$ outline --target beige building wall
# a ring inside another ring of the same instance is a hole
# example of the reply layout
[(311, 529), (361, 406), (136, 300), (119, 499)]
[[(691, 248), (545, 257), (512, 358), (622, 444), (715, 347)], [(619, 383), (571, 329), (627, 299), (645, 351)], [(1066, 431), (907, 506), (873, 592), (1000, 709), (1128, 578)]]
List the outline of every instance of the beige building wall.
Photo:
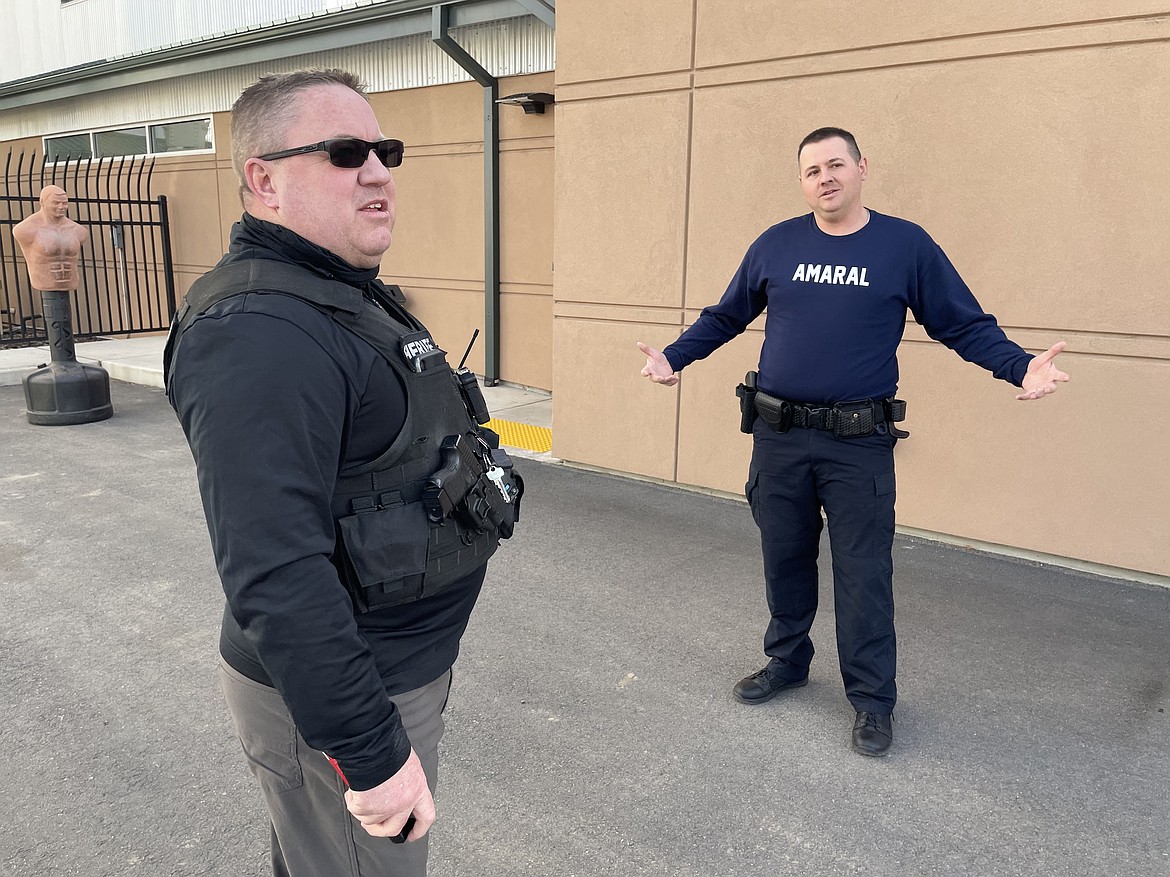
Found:
[(1058, 362), (1073, 378), (1057, 395), (1032, 404), (1014, 401), (1015, 390), (933, 342), (912, 322), (899, 353), (912, 438), (898, 446), (900, 524), (948, 536), (1164, 576), (1170, 575), (1170, 410), (1163, 402), (1170, 397), (1170, 166), (1159, 157), (1170, 132), (1170, 11), (1164, 2), (1075, 2), (1038, 6), (1000, 1), (946, 9), (924, 0), (895, 4), (863, 2), (836, 16), (821, 3), (760, 4), (743, 0), (602, 0), (558, 7), (553, 454), (569, 461), (733, 493), (742, 492), (751, 440), (739, 433), (734, 387), (758, 360), (760, 325), (688, 370), (675, 391), (642, 380), (638, 339), (662, 348), (719, 298), (749, 243), (768, 225), (807, 210), (796, 181), (795, 147), (806, 132), (826, 124), (852, 129), (871, 165), (865, 203), (922, 224), (944, 248), (981, 301), (1017, 343), (1036, 353), (1062, 338), (1070, 345)]
[[(412, 311), (430, 327), (438, 343), (458, 360), (476, 328), (484, 329), (483, 94), (479, 84), (468, 83), (374, 94), (372, 104), (385, 132), (406, 142), (406, 158), (395, 174), (398, 197), (398, 221), (393, 245), (383, 262), (383, 278), (401, 284)], [(553, 165), (555, 106), (542, 114), (525, 114), (519, 106), (499, 106), (500, 146), (500, 377), (504, 381), (547, 390), (552, 389), (552, 269)], [(499, 87), (501, 96), (520, 92), (553, 91), (553, 73), (503, 79)], [(486, 344), (481, 336), (468, 359), (468, 367), (482, 375)]]

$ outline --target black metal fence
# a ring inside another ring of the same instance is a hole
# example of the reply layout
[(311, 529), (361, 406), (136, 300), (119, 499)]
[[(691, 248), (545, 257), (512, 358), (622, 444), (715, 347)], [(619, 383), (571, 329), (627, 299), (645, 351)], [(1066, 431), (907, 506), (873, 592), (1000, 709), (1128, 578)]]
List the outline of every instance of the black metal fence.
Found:
[(39, 208), (39, 195), (44, 186), (55, 185), (65, 189), (70, 199), (70, 218), (86, 227), (90, 234), (81, 255), (79, 286), (74, 296), (73, 334), (81, 339), (107, 335), (121, 336), (166, 330), (175, 311), (175, 287), (166, 196), (152, 197), (150, 187), (155, 159), (142, 156), (48, 163), (34, 151), (31, 156), (8, 154), (4, 167), (4, 187), (0, 195), (0, 347), (44, 343), (47, 338), (39, 292), (31, 287), (25, 263), (11, 229)]

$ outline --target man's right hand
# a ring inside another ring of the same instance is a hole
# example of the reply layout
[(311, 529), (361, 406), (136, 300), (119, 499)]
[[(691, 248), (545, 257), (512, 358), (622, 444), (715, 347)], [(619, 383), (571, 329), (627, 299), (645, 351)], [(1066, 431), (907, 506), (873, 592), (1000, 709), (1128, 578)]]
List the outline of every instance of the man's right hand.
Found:
[(642, 376), (647, 377), (653, 382), (667, 386), (675, 386), (679, 381), (679, 376), (675, 373), (666, 357), (659, 351), (639, 341), (637, 345), (641, 352), (646, 355), (647, 359), (646, 365), (641, 371)]
[(424, 836), (435, 820), (435, 805), (419, 758), (412, 749), (409, 759), (398, 772), (378, 786), (365, 791), (348, 790), (345, 794), (348, 809), (369, 835), (380, 837), (393, 837), (399, 834), (412, 812), (416, 822), (406, 840), (413, 841)]

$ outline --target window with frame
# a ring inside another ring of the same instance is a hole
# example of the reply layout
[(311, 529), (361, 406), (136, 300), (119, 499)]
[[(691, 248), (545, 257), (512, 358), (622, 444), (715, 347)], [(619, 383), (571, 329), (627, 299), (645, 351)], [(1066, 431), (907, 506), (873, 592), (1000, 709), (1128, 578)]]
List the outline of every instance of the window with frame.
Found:
[(210, 117), (163, 122), (48, 136), (43, 138), (44, 154), (47, 162), (139, 155), (167, 155), (186, 152), (208, 152), (214, 149)]
[(87, 133), (44, 138), (44, 153), (46, 160), (50, 162), (92, 158), (93, 154), (92, 148), (91, 135)]

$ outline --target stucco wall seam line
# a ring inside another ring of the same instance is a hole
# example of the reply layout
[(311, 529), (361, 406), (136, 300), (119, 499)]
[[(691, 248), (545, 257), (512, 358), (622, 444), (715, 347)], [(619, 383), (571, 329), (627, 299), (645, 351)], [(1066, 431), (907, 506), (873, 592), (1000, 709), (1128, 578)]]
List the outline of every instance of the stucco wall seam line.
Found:
[(554, 314), (554, 320), (570, 322), (622, 326), (628, 326), (632, 324), (651, 327), (663, 327), (673, 329), (679, 329), (678, 323), (663, 322), (652, 320), (627, 319), (623, 320), (614, 318), (592, 317), (577, 315)]
[(635, 77), (624, 77), (612, 79), (600, 79), (593, 82), (567, 85), (558, 82), (556, 94), (557, 103), (561, 104), (604, 97), (610, 97), (685, 90), (691, 87), (691, 79), (693, 71), (688, 69)]
[(634, 83), (661, 77), (690, 73), (691, 68), (678, 66), (660, 69), (649, 72), (613, 77), (597, 77), (569, 80), (557, 80), (557, 89), (591, 85), (602, 83), (623, 83), (627, 82)]
[[(445, 157), (455, 155), (482, 155), (483, 151), (482, 142), (473, 142), (465, 144), (406, 144), (406, 158), (429, 157)], [(545, 150), (554, 148), (554, 138), (533, 138), (532, 140), (516, 142), (501, 141), (501, 151), (530, 151)]]
[(555, 145), (555, 135), (547, 135), (545, 136), (513, 137), (506, 137), (501, 139), (501, 146), (508, 146), (514, 148), (524, 148), (545, 146), (552, 147)]
[[(1047, 54), (1057, 52), (1170, 42), (1170, 18), (1155, 20), (1162, 33), (1106, 38), (1048, 45), (1016, 46), (940, 54), (930, 57), (910, 57), (872, 60), (867, 63), (847, 64), (849, 59), (860, 54), (878, 52), (890, 52), (920, 45), (916, 44), (897, 45), (891, 50), (884, 48), (864, 48), (828, 53), (800, 56), (793, 58), (707, 68), (698, 67), (695, 72), (695, 89), (703, 90), (738, 86), (748, 82), (779, 81), (890, 69), (931, 66), (939, 64)], [(816, 68), (787, 71), (781, 68), (815, 64)]]
[(527, 154), (553, 151), (554, 146), (550, 145), (523, 145), (501, 146), (500, 152), (512, 154)]
[[(1061, 356), (1081, 357), (1087, 359), (1097, 359), (1120, 360), (1131, 363), (1167, 364), (1170, 360), (1164, 357), (1132, 354), (1114, 353), (1102, 351), (1073, 351), (1066, 349)], [(902, 345), (919, 345), (930, 346), (937, 345), (943, 349), (941, 344), (932, 340), (904, 339)], [(1038, 354), (1048, 348), (1039, 346), (1021, 345), (1024, 349)], [(1070, 367), (1071, 375), (1076, 367)]]
[[(768, 59), (772, 63), (808, 58), (832, 56), (856, 52), (936, 45), (984, 39), (1007, 38), (1038, 34), (1059, 34), (1079, 30), (1137, 27), (1144, 23), (1163, 26), (1168, 19), (1167, 13), (1159, 12), (1093, 19), (1047, 25), (977, 31), (943, 35), (912, 40), (903, 40), (852, 47), (845, 49), (800, 54)], [(747, 66), (762, 63), (761, 60), (708, 64), (701, 63), (696, 60), (693, 66), (697, 70), (713, 70)]]
[[(1146, 335), (1129, 335), (1115, 333), (1028, 326), (1013, 326), (1000, 323), (1005, 333), (1024, 348), (1039, 351), (1045, 350), (1057, 339), (1068, 341), (1065, 354), (1093, 356), (1102, 356), (1156, 362), (1170, 361), (1170, 337)], [(922, 327), (915, 323), (907, 323), (903, 343), (935, 344)]]
[(553, 285), (551, 281), (537, 280), (527, 280), (514, 279), (510, 280), (503, 280), (502, 283), (506, 283), (509, 287), (518, 288), (541, 289), (551, 289)]
[(482, 143), (462, 145), (448, 144), (433, 146), (414, 145), (406, 143), (404, 161), (421, 158), (442, 158), (452, 156), (482, 156), (483, 152)]
[[(1072, 335), (1078, 335), (1086, 338), (1107, 339), (1122, 339), (1127, 340), (1134, 339), (1147, 340), (1170, 344), (1170, 335), (1160, 333), (1118, 332), (1112, 332), (1104, 330), (1088, 330), (1068, 328), (1057, 330)], [(1035, 328), (1051, 331), (1050, 327), (1019, 327), (1029, 329)]]
[(534, 298), (546, 298), (552, 296), (552, 285), (544, 286), (541, 290), (532, 289), (516, 288), (513, 285), (501, 283), (501, 295), (518, 297), (520, 296)]
[(822, 78), (846, 74), (936, 66), (942, 64), (989, 60), (1033, 55), (1054, 54), (1059, 52), (1097, 48), (1116, 48), (1121, 45), (1132, 46), (1170, 42), (1170, 36), (1150, 40), (1088, 44), (1071, 46), (979, 54), (935, 59), (904, 61), (785, 74), (763, 75), (739, 78), (733, 81), (708, 83), (696, 82), (695, 90), (712, 91), (722, 88), (733, 88), (749, 83), (791, 81), (803, 79)]
[(589, 300), (558, 298), (558, 312), (568, 314), (569, 310), (579, 313), (596, 313), (602, 315), (618, 314), (620, 319), (631, 313), (654, 313), (673, 318), (680, 318), (683, 311), (682, 307), (665, 305), (655, 305), (647, 303), (636, 303), (606, 302), (594, 300)]
[(625, 308), (592, 302), (575, 302), (558, 299), (554, 316), (587, 319), (599, 319), (618, 322), (643, 319), (655, 322), (681, 324), (683, 320), (681, 310), (647, 305), (643, 306), (631, 305)]
[(483, 279), (419, 277), (398, 273), (384, 271), (381, 276), (391, 279), (391, 282), (423, 289), (435, 289), (455, 291), (476, 291), (483, 292)]
[(558, 96), (556, 101), (560, 104), (579, 104), (583, 103), (598, 104), (625, 99), (684, 93), (694, 90), (694, 84), (692, 83), (684, 86), (658, 90), (622, 93), (618, 94), (606, 94), (581, 98), (563, 100)]

